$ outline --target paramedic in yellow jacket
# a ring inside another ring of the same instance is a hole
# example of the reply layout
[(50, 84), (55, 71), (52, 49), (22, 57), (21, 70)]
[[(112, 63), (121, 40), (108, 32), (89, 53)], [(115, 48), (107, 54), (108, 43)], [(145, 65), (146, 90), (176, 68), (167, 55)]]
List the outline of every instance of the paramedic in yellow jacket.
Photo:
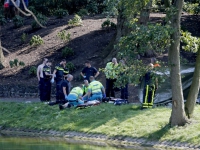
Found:
[(102, 84), (98, 81), (97, 82), (93, 76), (90, 76), (90, 80), (91, 82), (88, 88), (88, 99), (89, 97), (88, 101), (97, 100), (101, 101), (103, 97), (104, 99), (105, 97), (105, 90)]
[(116, 81), (118, 73), (117, 69), (116, 69), (118, 65), (117, 59), (115, 57), (114, 59), (113, 57), (112, 62), (108, 62), (105, 68), (106, 82), (106, 96), (109, 97), (115, 97), (114, 84)]
[(60, 110), (61, 109), (73, 106), (76, 107), (76, 106), (84, 103), (84, 101), (82, 101), (83, 90), (82, 89), (82, 85), (81, 85), (77, 87), (75, 87), (71, 90), (69, 94), (66, 98), (67, 103), (66, 103), (63, 105), (59, 105)]

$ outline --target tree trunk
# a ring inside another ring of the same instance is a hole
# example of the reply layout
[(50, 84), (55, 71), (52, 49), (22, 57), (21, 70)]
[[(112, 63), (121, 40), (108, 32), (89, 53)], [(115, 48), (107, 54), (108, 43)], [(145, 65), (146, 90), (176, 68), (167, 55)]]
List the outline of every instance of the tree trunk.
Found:
[(192, 83), (189, 91), (189, 95), (188, 95), (185, 107), (185, 111), (187, 116), (188, 116), (188, 118), (192, 117), (192, 116), (196, 102), (197, 97), (199, 92), (200, 82), (200, 48), (197, 53), (196, 63), (195, 66), (195, 70), (193, 76)]
[(150, 0), (147, 4), (145, 8), (141, 10), (140, 15), (140, 19), (139, 20), (140, 24), (142, 24), (146, 25), (147, 23), (148, 22), (149, 22), (151, 8), (152, 6), (152, 0)]
[(169, 56), (170, 74), (171, 79), (172, 95), (172, 110), (171, 114), (170, 121), (171, 126), (176, 126), (174, 125), (183, 126), (187, 121), (187, 120), (184, 109), (184, 101), (182, 87), (180, 69), (180, 21), (183, 3), (183, 0), (177, 0), (174, 6), (177, 10), (176, 14), (172, 15), (171, 20), (171, 24), (172, 28), (176, 30), (172, 35), (172, 40), (171, 45), (169, 51)]
[(2, 69), (4, 64), (4, 60), (5, 60), (3, 52), (1, 45), (1, 38), (0, 41), (0, 69)]

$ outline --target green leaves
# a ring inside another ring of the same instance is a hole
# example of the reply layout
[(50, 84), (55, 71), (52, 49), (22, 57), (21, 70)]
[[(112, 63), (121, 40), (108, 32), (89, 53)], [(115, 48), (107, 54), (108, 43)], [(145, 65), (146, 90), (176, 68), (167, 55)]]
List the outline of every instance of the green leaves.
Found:
[(182, 47), (184, 50), (189, 51), (195, 53), (200, 49), (200, 38), (194, 37), (190, 34), (192, 33), (185, 31), (187, 32), (181, 31), (182, 36), (181, 37), (181, 43), (182, 41), (184, 45)]

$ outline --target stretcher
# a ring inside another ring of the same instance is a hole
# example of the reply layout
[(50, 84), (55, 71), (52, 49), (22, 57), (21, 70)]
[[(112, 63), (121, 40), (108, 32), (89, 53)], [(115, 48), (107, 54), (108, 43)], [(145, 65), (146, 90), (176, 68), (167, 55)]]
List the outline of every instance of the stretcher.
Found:
[(127, 99), (116, 98), (112, 97), (107, 97), (103, 99), (102, 102), (106, 102), (113, 103), (115, 105), (128, 104), (129, 103)]

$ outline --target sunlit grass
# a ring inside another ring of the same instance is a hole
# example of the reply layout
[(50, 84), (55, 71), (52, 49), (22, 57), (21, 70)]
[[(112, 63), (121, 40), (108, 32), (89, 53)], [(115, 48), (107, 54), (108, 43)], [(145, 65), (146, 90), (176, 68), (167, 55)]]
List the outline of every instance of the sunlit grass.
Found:
[(98, 106), (92, 107), (85, 109), (78, 110), (74, 109), (68, 109), (61, 111), (58, 108), (58, 106), (50, 106), (40, 103), (31, 103), (27, 104), (23, 103), (10, 103), (0, 102), (0, 109), (1, 113), (0, 118), (0, 126), (11, 127), (23, 128), (36, 129), (44, 129), (64, 131), (77, 131), (81, 132), (94, 133), (105, 134), (111, 136), (125, 136), (132, 137), (145, 138), (153, 140), (172, 140), (184, 142), (196, 143), (200, 143), (200, 118), (198, 114), (200, 113), (200, 106), (196, 106), (193, 119), (191, 119), (191, 123), (186, 125), (182, 127), (175, 127), (171, 128), (168, 124), (171, 112), (171, 109), (162, 107), (152, 109), (140, 110), (138, 105), (129, 105), (115, 106), (112, 104), (102, 104)]

